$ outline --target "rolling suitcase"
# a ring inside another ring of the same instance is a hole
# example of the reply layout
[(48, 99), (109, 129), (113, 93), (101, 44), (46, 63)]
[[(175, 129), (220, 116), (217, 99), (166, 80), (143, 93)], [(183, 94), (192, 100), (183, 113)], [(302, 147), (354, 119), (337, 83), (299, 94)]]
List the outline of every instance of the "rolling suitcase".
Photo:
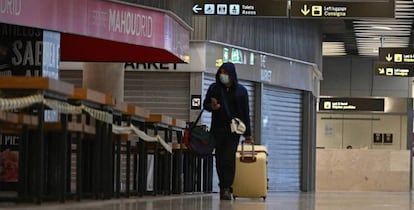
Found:
[(238, 197), (249, 197), (253, 198), (256, 197), (266, 199), (268, 186), (267, 167), (267, 150), (265, 146), (259, 145), (245, 145), (243, 140), (238, 148), (236, 155), (236, 171), (235, 178), (233, 184), (233, 199), (236, 199)]

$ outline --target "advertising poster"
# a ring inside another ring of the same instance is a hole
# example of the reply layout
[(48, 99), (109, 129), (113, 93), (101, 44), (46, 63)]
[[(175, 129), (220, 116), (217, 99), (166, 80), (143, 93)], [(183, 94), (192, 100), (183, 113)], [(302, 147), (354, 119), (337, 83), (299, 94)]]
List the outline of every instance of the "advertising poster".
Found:
[(383, 134), (384, 136), (384, 144), (393, 144), (393, 134), (391, 133), (387, 133)]
[[(59, 78), (58, 72), (59, 66), (60, 34), (56, 32), (44, 31), (40, 29), (0, 23), (0, 76), (38, 76), (47, 77), (55, 79)], [(45, 121), (50, 122), (54, 122), (58, 121), (58, 115), (56, 111), (47, 110), (45, 114)]]
[(0, 133), (0, 188), (6, 190), (16, 190), (16, 185), (18, 181), (19, 161), (19, 153), (18, 153), (20, 137), (16, 134), (8, 134)]
[(13, 76), (17, 75), (22, 76), (41, 76), (42, 64), (42, 46), (43, 34), (42, 30), (38, 29), (0, 23), (0, 76)]
[(383, 134), (381, 133), (374, 133), (373, 136), (373, 140), (374, 144), (382, 144), (383, 142)]

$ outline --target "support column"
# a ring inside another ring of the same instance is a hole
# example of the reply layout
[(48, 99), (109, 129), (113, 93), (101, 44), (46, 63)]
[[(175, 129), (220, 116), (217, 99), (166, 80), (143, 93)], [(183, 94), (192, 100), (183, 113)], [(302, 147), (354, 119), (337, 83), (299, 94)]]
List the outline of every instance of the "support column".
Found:
[(114, 98), (117, 102), (124, 101), (124, 68), (123, 63), (83, 63), (83, 87), (88, 88), (105, 93), (110, 93)]

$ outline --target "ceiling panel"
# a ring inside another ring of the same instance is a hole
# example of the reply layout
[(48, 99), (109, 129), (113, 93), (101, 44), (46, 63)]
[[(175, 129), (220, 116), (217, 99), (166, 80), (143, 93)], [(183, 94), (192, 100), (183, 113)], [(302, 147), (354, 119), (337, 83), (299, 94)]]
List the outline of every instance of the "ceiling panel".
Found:
[(322, 20), (322, 28), (324, 36), (323, 53), (324, 56), (338, 56), (337, 50), (340, 48), (339, 44), (343, 43), (343, 48), (346, 52), (340, 55), (378, 56), (378, 47), (406, 47), (413, 46), (413, 30), (414, 4), (413, 0), (396, 0), (395, 18), (373, 19), (340, 20)]

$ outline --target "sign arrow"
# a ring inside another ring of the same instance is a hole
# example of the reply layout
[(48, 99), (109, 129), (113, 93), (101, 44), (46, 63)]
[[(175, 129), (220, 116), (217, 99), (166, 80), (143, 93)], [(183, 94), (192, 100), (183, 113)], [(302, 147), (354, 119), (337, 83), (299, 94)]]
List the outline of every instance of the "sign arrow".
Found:
[(385, 69), (383, 68), (378, 68), (378, 74), (383, 75), (381, 74), (385, 74)]
[(309, 8), (308, 10), (306, 3), (301, 10), (302, 14), (305, 16), (307, 16), (309, 14), (310, 10)]
[(197, 6), (200, 6), (197, 4), (195, 5), (194, 5), (192, 9), (194, 13), (198, 14), (198, 10), (199, 11), (203, 9)]
[(393, 58), (389, 52), (386, 57), (386, 61), (391, 62)]

